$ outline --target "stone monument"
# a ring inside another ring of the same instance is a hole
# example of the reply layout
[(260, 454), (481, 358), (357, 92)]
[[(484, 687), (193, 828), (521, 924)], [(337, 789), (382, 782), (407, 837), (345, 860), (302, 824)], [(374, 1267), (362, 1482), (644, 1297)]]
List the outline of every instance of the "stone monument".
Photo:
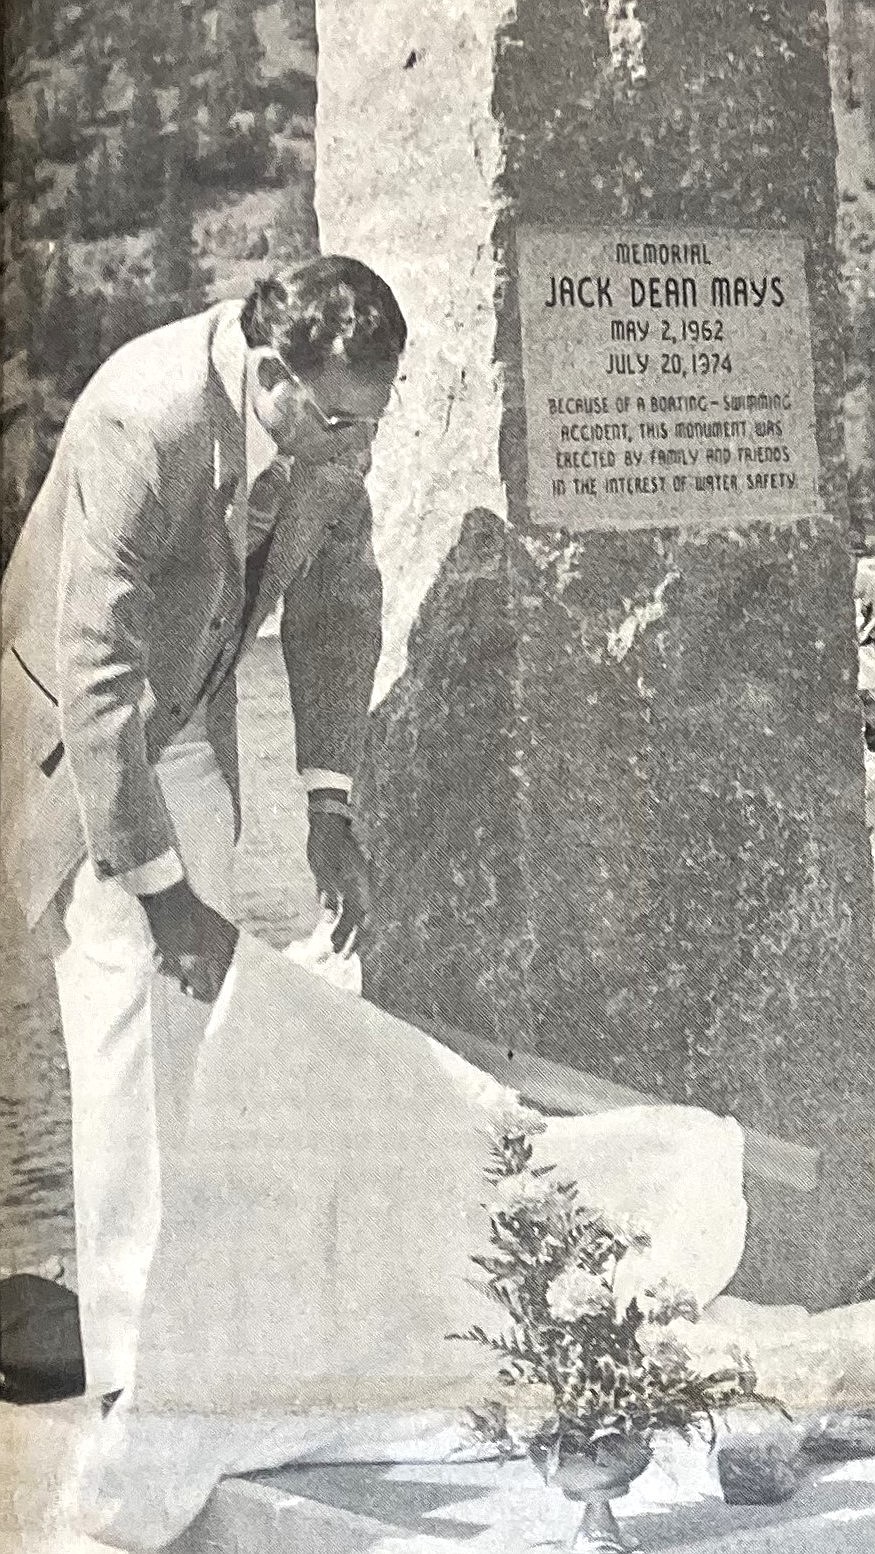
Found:
[(360, 254), (394, 285), (412, 331), (403, 383), (378, 440), (371, 486), (387, 592), (386, 645), (359, 798), (375, 869), (376, 925), (366, 967), (368, 996), (411, 1020), (449, 1025), (510, 1053), (538, 1054), (653, 1097), (700, 1104), (820, 1153), (822, 1181), (802, 1214), (790, 1191), (777, 1206), (753, 1196), (750, 1252), (736, 1288), (759, 1299), (847, 1300), (875, 1262), (872, 890), (865, 828), (862, 723), (855, 692), (853, 577), (843, 473), (841, 323), (836, 287), (834, 154), (825, 0), (678, 0), (393, 0), (368, 8), (318, 0), (317, 212), (323, 249)]

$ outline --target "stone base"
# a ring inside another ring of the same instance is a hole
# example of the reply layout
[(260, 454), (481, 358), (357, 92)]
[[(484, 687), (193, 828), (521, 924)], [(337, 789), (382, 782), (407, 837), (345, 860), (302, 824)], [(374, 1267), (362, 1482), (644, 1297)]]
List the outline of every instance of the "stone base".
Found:
[[(368, 1554), (517, 1554), (538, 1548), (567, 1548), (580, 1518), (580, 1508), (566, 1501), (559, 1491), (546, 1489), (528, 1462), (431, 1467), (293, 1468), (223, 1484), (200, 1521), (173, 1549), (172, 1554)], [(614, 1505), (623, 1533), (632, 1535), (648, 1550), (671, 1550), (686, 1554), (861, 1554), (875, 1546), (875, 1458), (816, 1474), (783, 1507), (729, 1507), (722, 1502), (704, 1447), (694, 1450), (675, 1446), (634, 1485), (631, 1494)]]

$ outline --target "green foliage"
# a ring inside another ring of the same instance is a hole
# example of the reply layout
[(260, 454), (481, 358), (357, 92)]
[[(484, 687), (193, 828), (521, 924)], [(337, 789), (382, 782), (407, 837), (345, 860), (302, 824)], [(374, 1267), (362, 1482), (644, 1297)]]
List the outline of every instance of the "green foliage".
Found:
[(130, 107), (122, 129), (120, 144), (120, 191), (127, 206), (128, 221), (132, 229), (146, 221), (153, 222), (164, 184), (164, 167), (163, 120), (156, 93), (147, 75), (141, 74), (135, 79)]
[(239, 113), (230, 111), (230, 98), (217, 89), (209, 99), (209, 127), (194, 169), (194, 177), (200, 186), (230, 189), (262, 186), (269, 181), (274, 161), (272, 141), (262, 111)]
[(73, 394), (100, 363), (100, 323), (102, 303), (99, 294), (83, 291), (77, 287), (67, 249), (62, 246), (57, 253), (47, 281), (45, 300), (36, 346), (43, 371), (53, 375), (61, 392)]
[(42, 354), (47, 368), (59, 376), (64, 372), (66, 364), (73, 352), (75, 343), (74, 330), (74, 287), (72, 269), (66, 248), (61, 248), (57, 255), (48, 283), (44, 315), (44, 337), (42, 341)]
[(112, 60), (111, 40), (105, 33), (95, 29), (88, 37), (83, 47), (79, 74), (84, 115), (92, 123), (103, 115), (104, 105), (104, 93), (108, 83)]
[(250, 0), (218, 0), (216, 11), (216, 38), (215, 55), (218, 74), (223, 86), (227, 89), (232, 113), (253, 106), (254, 89), (260, 85), (263, 54), (254, 21), (254, 8)]
[(45, 152), (45, 143), (49, 122), (49, 112), (47, 96), (44, 88), (39, 87), (34, 95), (34, 135), (43, 155)]
[(647, 1235), (581, 1203), (576, 1183), (556, 1181), (551, 1167), (532, 1168), (533, 1148), (523, 1123), (504, 1123), (492, 1151), (486, 1177), (497, 1193), (490, 1211), (490, 1251), (473, 1259), (487, 1275), (486, 1292), (508, 1319), (496, 1335), (477, 1325), (456, 1337), (487, 1347), (500, 1358), (499, 1382), (519, 1392), (522, 1403), (535, 1398), (534, 1423), (515, 1438), (510, 1426), (507, 1403), (492, 1399), (470, 1417), (476, 1436), (510, 1453), (524, 1443), (537, 1456), (562, 1451), (592, 1453), (600, 1440), (612, 1437), (646, 1446), (657, 1431), (674, 1430), (686, 1437), (695, 1429), (714, 1429), (714, 1413), (744, 1401), (772, 1402), (758, 1397), (752, 1365), (738, 1352), (722, 1371), (702, 1376), (676, 1337), (661, 1331), (673, 1320), (698, 1316), (694, 1300), (683, 1292), (653, 1290), (647, 1311), (634, 1299), (622, 1310), (615, 1297), (616, 1270), (631, 1248), (648, 1245)]
[(102, 360), (126, 343), (151, 328), (155, 322), (153, 301), (143, 282), (130, 274), (125, 274), (109, 289), (101, 318), (100, 356)]
[(120, 203), (118, 199), (118, 169), (107, 140), (104, 136), (100, 142), (93, 160), (91, 235), (98, 237), (107, 236), (125, 229), (120, 220)]
[(81, 157), (77, 164), (65, 207), (65, 229), (69, 235), (79, 240), (95, 240), (128, 232), (137, 221), (132, 217), (130, 203), (123, 197), (119, 185), (119, 166), (105, 135), (90, 157)]
[(39, 324), (43, 311), (46, 277), (42, 261), (33, 247), (27, 246), (22, 253), (19, 266), (19, 282), (25, 302), (25, 334), (22, 342), (27, 351), (28, 365), (33, 369), (37, 364), (37, 353), (40, 343), (37, 337)]
[(201, 266), (193, 233), (193, 211), (184, 183), (178, 146), (172, 145), (168, 157), (165, 184), (160, 206), (153, 248), (153, 284), (157, 293), (168, 305), (169, 315), (196, 310), (204, 305), (206, 300), (205, 290), (208, 276)]
[(90, 160), (82, 156), (76, 164), (73, 181), (68, 194), (66, 206), (67, 225), (70, 236), (77, 239), (82, 239), (91, 235), (93, 195)]
[(46, 105), (46, 116), (40, 137), (40, 152), (47, 160), (62, 163), (71, 163), (77, 160), (81, 144), (81, 132), (78, 101), (75, 93), (67, 92), (61, 95), (56, 95)]

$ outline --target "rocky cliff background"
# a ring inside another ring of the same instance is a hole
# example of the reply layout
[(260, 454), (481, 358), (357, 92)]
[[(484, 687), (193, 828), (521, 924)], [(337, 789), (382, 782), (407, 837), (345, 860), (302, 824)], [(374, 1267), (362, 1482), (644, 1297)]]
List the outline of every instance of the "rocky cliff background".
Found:
[(71, 401), (100, 362), (127, 339), (222, 297), (244, 294), (255, 274), (313, 251), (317, 242), (312, 193), (316, 44), (312, 2), (285, 0), (262, 6), (247, 0), (148, 0), (92, 0), (58, 5), (49, 0), (12, 0), (4, 14), (3, 207), (3, 561), (7, 556), (48, 463)]

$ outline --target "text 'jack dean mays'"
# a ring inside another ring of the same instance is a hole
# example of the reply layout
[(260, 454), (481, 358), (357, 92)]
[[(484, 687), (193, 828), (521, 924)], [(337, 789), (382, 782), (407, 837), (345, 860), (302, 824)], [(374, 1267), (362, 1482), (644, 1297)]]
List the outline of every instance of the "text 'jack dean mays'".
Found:
[(549, 274), (544, 304), (546, 308), (562, 307), (605, 308), (624, 307), (661, 309), (665, 308), (694, 309), (700, 305), (715, 308), (780, 308), (785, 304), (786, 296), (781, 275), (713, 275), (701, 281), (693, 275), (625, 276), (618, 280), (610, 275), (587, 275)]

